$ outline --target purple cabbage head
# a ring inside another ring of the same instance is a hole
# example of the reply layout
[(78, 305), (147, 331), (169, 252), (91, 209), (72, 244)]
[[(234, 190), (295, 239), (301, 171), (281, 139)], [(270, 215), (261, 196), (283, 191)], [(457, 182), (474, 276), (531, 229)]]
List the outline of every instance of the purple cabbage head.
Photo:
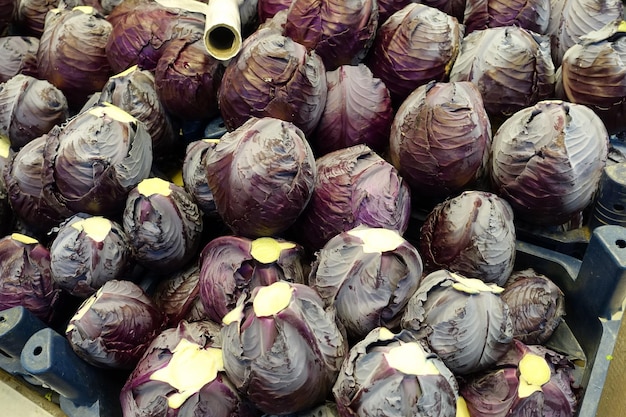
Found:
[(366, 61), (375, 76), (383, 81), (389, 89), (394, 105), (399, 105), (415, 88), (430, 81), (446, 81), (459, 52), (463, 35), (463, 30), (457, 19), (436, 8), (418, 3), (410, 3), (390, 16), (379, 28), (377, 34)]
[(513, 339), (513, 332), (511, 316), (508, 306), (501, 298), (503, 288), (491, 283), (487, 284), (480, 279), (470, 278), (443, 269), (431, 273), (424, 277), (419, 287), (410, 299), (401, 321), (402, 328), (411, 330), (419, 337), (425, 339), (430, 347), (456, 375), (467, 375), (487, 369), (493, 365), (507, 352)]
[(65, 334), (74, 352), (85, 361), (97, 367), (108, 369), (130, 370), (134, 368), (151, 342), (160, 332), (164, 323), (163, 316), (154, 303), (137, 284), (126, 280), (112, 280), (107, 282), (81, 304), (69, 321)]
[(458, 385), (452, 372), (430, 349), (424, 341), (416, 339), (411, 332), (405, 331), (395, 334), (386, 328), (380, 327), (373, 330), (350, 349), (348, 357), (344, 360), (338, 377), (333, 387), (333, 394), (340, 417), (367, 416), (405, 417), (410, 416), (450, 417), (455, 415), (458, 392)]
[(575, 217), (591, 203), (597, 190), (608, 156), (608, 133), (599, 116), (585, 105), (556, 100), (546, 100), (516, 112), (500, 126), (493, 137), (490, 173), (494, 192), (509, 202), (518, 218), (530, 224), (552, 226), (565, 224)]
[(488, 371), (471, 377), (460, 386), (460, 392), (465, 400), (470, 415), (489, 417), (519, 416), (533, 414), (557, 417), (573, 417), (576, 413), (578, 404), (577, 393), (574, 382), (574, 365), (568, 358), (548, 348), (538, 345), (527, 345), (515, 339), (510, 350)]
[(59, 303), (60, 289), (53, 280), (50, 268), (50, 251), (37, 240), (29, 236), (17, 232), (0, 239), (0, 310), (4, 310), (18, 306), (22, 306), (44, 322), (49, 324), (53, 319)]
[(328, 92), (324, 111), (314, 134), (309, 139), (316, 153), (320, 155), (344, 148), (359, 144), (365, 144), (376, 152), (383, 153), (389, 145), (389, 136), (391, 123), (393, 119), (393, 110), (389, 91), (385, 84), (378, 78), (374, 77), (371, 70), (363, 63), (356, 65), (343, 65), (332, 71), (328, 71), (326, 75), (328, 87)]
[(338, 150), (319, 157), (316, 161), (318, 175), (311, 199), (295, 226), (300, 240), (305, 246), (314, 250), (320, 249), (325, 243), (337, 234), (362, 224), (367, 226), (394, 229), (402, 234), (407, 230), (411, 208), (410, 188), (392, 165), (367, 146), (361, 144)]
[(516, 26), (524, 28), (539, 34), (546, 34), (548, 30), (552, 5), (550, 0), (518, 0), (503, 2), (495, 0), (466, 0), (466, 7), (463, 22), (465, 26), (465, 34), (490, 27)]
[(321, 403), (328, 397), (348, 349), (345, 335), (337, 324), (334, 308), (326, 309), (320, 296), (308, 285), (279, 281), (270, 285), (256, 287), (249, 297), (242, 297), (239, 305), (224, 317), (222, 331), (223, 356), (226, 373), (238, 390), (263, 412), (269, 414), (285, 414), (303, 411)]
[(291, 122), (299, 128), (308, 136), (313, 132), (321, 117), (326, 101), (327, 94), (326, 69), (319, 55), (284, 35), (279, 30), (268, 27), (256, 31), (244, 41), (240, 52), (228, 65), (223, 76), (218, 93), (218, 103), (221, 115), (227, 128), (233, 130), (245, 123), (251, 117), (271, 117)]
[(530, 106), (553, 95), (555, 86), (555, 68), (550, 55), (550, 45), (548, 36), (538, 34), (518, 26), (503, 26), (474, 31), (463, 38), (458, 56), (454, 62), (449, 75), (449, 81), (470, 81), (478, 86), (486, 109), (490, 117), (506, 118), (518, 110)]
[(264, 237), (253, 239), (237, 236), (219, 236), (208, 243), (201, 252), (199, 260), (200, 269), (199, 276), (200, 297), (206, 313), (208, 317), (215, 321), (220, 322), (227, 313), (236, 307), (237, 302), (242, 295), (249, 295), (255, 287), (264, 286), (280, 281), (286, 281), (303, 284), (305, 283), (308, 270), (303, 247), (293, 242), (278, 238)]
[(433, 82), (418, 87), (406, 98), (395, 115), (391, 125), (389, 153), (391, 161), (409, 185), (416, 200), (440, 199), (452, 195), (477, 184), (486, 174), (492, 137), (491, 124), (478, 89), (475, 85), (469, 82)]
[(421, 281), (423, 268), (421, 257), (416, 248), (401, 236), (397, 230), (359, 226), (353, 229), (340, 233), (328, 241), (316, 254), (307, 283), (318, 292), (328, 307), (332, 306), (336, 309), (338, 318), (345, 328), (348, 336), (352, 340), (360, 340), (376, 327), (399, 328), (401, 317), (408, 302)]
[(286, 230), (296, 221), (311, 198), (316, 180), (316, 166), (313, 152), (302, 130), (293, 123), (270, 117), (256, 118), (252, 117), (236, 130), (224, 134), (214, 149), (208, 153), (206, 160), (206, 172), (208, 184), (213, 193), (216, 208), (222, 219), (236, 234), (252, 238), (276, 235)]
[(192, 417), (205, 414), (210, 409), (210, 415), (216, 417), (256, 417), (260, 415), (238, 391), (225, 373), (222, 357), (222, 348), (219, 325), (210, 321), (201, 321), (190, 323), (182, 321), (175, 326), (164, 330), (154, 338), (124, 384), (120, 396), (124, 417)]
[(429, 273), (439, 269), (446, 269), (472, 278), (476, 278), (503, 286), (513, 270), (516, 252), (516, 233), (512, 209), (506, 200), (492, 193), (474, 190), (470, 190), (439, 203), (428, 214), (420, 230), (419, 249), (425, 264), (425, 270)]
[(293, 0), (287, 12), (284, 34), (307, 48), (316, 52), (321, 58), (327, 70), (332, 71), (342, 65), (356, 64), (362, 61), (374, 40), (378, 26), (378, 6), (376, 0)]

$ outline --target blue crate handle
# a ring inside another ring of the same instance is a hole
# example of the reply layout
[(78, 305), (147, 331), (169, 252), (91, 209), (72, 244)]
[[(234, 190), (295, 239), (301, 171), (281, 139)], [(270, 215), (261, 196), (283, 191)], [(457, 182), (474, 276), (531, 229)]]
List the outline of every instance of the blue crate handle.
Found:
[(22, 349), (24, 345), (31, 336), (40, 330), (47, 327), (45, 323), (28, 310), (21, 305), (0, 311), (0, 368), (13, 375), (18, 375), (24, 377), (29, 383), (36, 383), (24, 369), (21, 364), (20, 358)]
[(66, 338), (50, 328), (45, 328), (32, 335), (24, 345), (20, 356), (21, 364), (27, 372), (60, 395), (59, 402), (60, 408), (70, 417), (121, 417), (121, 406), (119, 402), (119, 395), (120, 387), (117, 381), (109, 380), (104, 370), (94, 367), (76, 355)]

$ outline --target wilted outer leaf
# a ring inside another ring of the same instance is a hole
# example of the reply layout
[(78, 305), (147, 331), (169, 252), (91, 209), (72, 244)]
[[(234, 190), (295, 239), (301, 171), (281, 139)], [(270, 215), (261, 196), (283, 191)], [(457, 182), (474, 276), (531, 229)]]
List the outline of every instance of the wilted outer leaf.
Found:
[(54, 317), (60, 294), (60, 290), (53, 281), (50, 270), (50, 254), (47, 248), (36, 240), (28, 236), (17, 234), (11, 234), (0, 239), (0, 311), (21, 305), (46, 323), (50, 323)]
[(362, 61), (374, 40), (378, 26), (378, 6), (376, 0), (293, 0), (287, 12), (287, 19), (284, 29), (284, 34), (307, 48), (314, 51), (321, 57), (326, 69), (331, 71), (342, 65), (353, 65)]
[(548, 340), (556, 328), (562, 323), (562, 319), (565, 314), (565, 296), (561, 289), (548, 277), (535, 271), (532, 268), (513, 272), (505, 284), (501, 297), (507, 304), (511, 313), (514, 337), (527, 344), (541, 344)]
[(295, 124), (271, 117), (251, 118), (237, 129), (222, 136), (218, 144), (207, 156), (206, 162), (207, 180), (209, 187), (212, 191), (217, 210), (226, 224), (237, 234), (251, 238), (276, 235), (284, 231), (293, 224), (309, 201), (313, 192), (317, 171), (313, 153), (302, 131)]
[[(452, 373), (438, 357), (432, 353), (425, 343), (415, 339), (411, 333), (406, 331), (394, 334), (385, 328), (378, 328), (373, 330), (350, 349), (348, 356), (342, 365), (340, 373), (333, 387), (333, 393), (341, 417), (373, 416), (402, 417), (410, 416), (431, 417), (450, 417), (455, 415), (457, 392), (457, 383)], [(404, 364), (413, 372), (405, 372), (392, 366), (389, 357), (391, 350), (410, 346), (413, 356), (405, 358)]]
[(579, 42), (581, 37), (602, 28), (608, 24), (618, 24), (623, 20), (624, 6), (622, 0), (551, 0), (550, 22), (548, 32), (550, 36), (552, 57), (555, 67), (559, 66), (566, 51)]
[(478, 85), (486, 110), (490, 116), (509, 116), (516, 111), (536, 103), (553, 95), (555, 83), (555, 68), (550, 55), (549, 38), (515, 26), (506, 26), (474, 31), (463, 38), (459, 54), (450, 72), (450, 81), (469, 81)]
[(8, 35), (0, 38), (0, 82), (4, 82), (18, 74), (37, 76), (37, 52), (39, 45), (39, 38), (31, 36)]
[(238, 315), (237, 320), (228, 322), (222, 329), (224, 363), (227, 375), (250, 401), (262, 411), (269, 414), (280, 414), (293, 413), (305, 410), (324, 401), (331, 389), (348, 348), (343, 334), (336, 324), (334, 309), (325, 310), (321, 298), (313, 289), (303, 284), (286, 283), (292, 292), (287, 306), (274, 314), (257, 316), (252, 306), (262, 287), (255, 288), (250, 299), (240, 306), (242, 310), (230, 312)]
[(597, 115), (586, 106), (554, 100), (541, 102), (534, 106), (519, 111), (503, 123), (494, 136), (492, 147), (491, 176), (496, 192), (510, 203), (516, 215), (530, 223), (546, 225), (559, 225), (565, 223), (590, 203), (596, 190), (607, 159), (608, 135), (605, 127)]
[(80, 357), (94, 366), (113, 369), (133, 369), (151, 342), (159, 333), (163, 324), (163, 317), (152, 301), (139, 286), (129, 281), (121, 280), (112, 280), (107, 282), (94, 294), (85, 300), (70, 320), (66, 330), (66, 336), (72, 348)]
[(245, 40), (239, 53), (226, 68), (218, 94), (218, 103), (222, 117), (227, 128), (232, 131), (244, 123), (251, 117), (272, 117), (291, 122), (303, 131), (306, 136), (310, 135), (318, 124), (323, 111), (327, 95), (326, 70), (320, 57), (313, 51), (309, 51), (302, 45), (283, 35), (277, 30), (268, 27), (257, 31)]
[(476, 30), (485, 29), (489, 27), (518, 26), (539, 34), (545, 34), (548, 30), (551, 13), (551, 0), (516, 0), (512, 1), (492, 0), (467, 0), (463, 21), (466, 35)]
[(516, 251), (516, 233), (512, 209), (506, 201), (493, 193), (471, 190), (449, 199), (435, 206), (427, 216), (420, 230), (419, 249), (424, 261), (426, 273), (440, 269), (446, 269), (468, 277), (503, 285), (513, 270)]
[(339, 234), (329, 240), (316, 254), (309, 277), (309, 284), (320, 294), (327, 306), (333, 306), (337, 311), (337, 316), (344, 326), (349, 337), (353, 340), (359, 340), (376, 327), (398, 328), (401, 316), (408, 301), (418, 287), (422, 277), (422, 261), (417, 249), (396, 231), (360, 226)]
[(411, 202), (409, 188), (393, 166), (365, 145), (355, 145), (319, 157), (316, 162), (318, 176), (311, 199), (297, 223), (297, 230), (303, 244), (316, 250), (320, 248), (331, 238), (341, 232), (355, 227), (361, 224), (372, 227), (381, 227), (397, 230), (402, 234), (407, 230), (410, 213)]
[(591, 32), (581, 37), (578, 43), (574, 45), (564, 54), (559, 73), (558, 87), (562, 88), (564, 100), (589, 106), (599, 115), (610, 134), (618, 133), (626, 130), (626, 110), (625, 106), (626, 92), (626, 31), (617, 23), (610, 23), (601, 30)]
[(413, 195), (425, 198), (432, 197), (439, 198), (457, 194), (464, 188), (472, 185), (484, 175), (487, 166), (491, 144), (491, 125), (478, 88), (470, 82), (431, 82), (416, 88), (402, 104), (395, 115), (391, 125), (389, 154), (391, 161), (411, 188)]
[(411, 298), (402, 318), (402, 327), (416, 332), (420, 337), (424, 337), (432, 349), (455, 374), (465, 375), (486, 369), (495, 364), (507, 351), (513, 338), (512, 322), (507, 304), (498, 296), (502, 288), (474, 279), (482, 286), (478, 289), (473, 287), (467, 288), (462, 276), (445, 270), (438, 270), (424, 277), (420, 286)]
[(335, 70), (326, 73), (328, 92), (325, 108), (314, 135), (309, 138), (314, 148), (319, 155), (358, 144), (368, 145), (372, 150), (382, 153), (387, 148), (389, 141), (389, 134), (393, 113), (389, 91), (387, 87), (379, 78), (375, 78), (369, 68), (363, 64), (356, 65), (343, 65)]
[(410, 3), (387, 19), (379, 28), (367, 59), (367, 63), (374, 75), (382, 80), (389, 89), (393, 101), (398, 105), (417, 87), (430, 81), (445, 81), (458, 54), (463, 34), (462, 28), (457, 20), (438, 9), (418, 3)]
[(0, 85), (0, 133), (9, 137), (12, 147), (20, 148), (30, 141), (50, 131), (54, 126), (64, 123), (69, 116), (68, 103), (64, 93), (46, 80), (40, 80), (30, 75), (18, 74)]

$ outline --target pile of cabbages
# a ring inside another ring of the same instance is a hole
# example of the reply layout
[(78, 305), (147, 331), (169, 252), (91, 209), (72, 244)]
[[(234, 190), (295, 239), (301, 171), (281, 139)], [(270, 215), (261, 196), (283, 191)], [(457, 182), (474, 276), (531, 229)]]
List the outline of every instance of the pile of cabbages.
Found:
[(620, 0), (535, 0), (500, 2), (493, 0), (239, 0), (242, 46), (233, 59), (219, 60), (206, 50), (205, 26), (208, 19), (191, 0), (173, 3), (156, 0), (0, 0), (0, 310), (22, 305), (66, 337), (76, 354), (94, 367), (123, 374), (118, 413), (123, 417), (248, 416), (575, 416), (583, 387), (576, 383), (572, 358), (545, 345), (563, 320), (567, 299), (550, 278), (531, 269), (514, 270), (518, 224), (549, 230), (571, 230), (585, 226), (616, 138), (626, 129), (626, 26)]

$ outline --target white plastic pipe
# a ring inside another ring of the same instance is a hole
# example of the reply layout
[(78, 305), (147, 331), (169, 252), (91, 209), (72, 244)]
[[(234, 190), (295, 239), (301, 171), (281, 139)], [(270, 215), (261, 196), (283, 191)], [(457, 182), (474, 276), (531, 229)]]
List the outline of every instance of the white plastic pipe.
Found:
[(177, 8), (204, 14), (206, 18), (204, 34), (204, 40), (205, 46), (209, 54), (215, 58), (224, 61), (232, 58), (240, 51), (242, 42), (240, 6), (243, 0), (209, 0), (208, 4), (193, 0), (154, 0), (158, 3), (169, 8)]

